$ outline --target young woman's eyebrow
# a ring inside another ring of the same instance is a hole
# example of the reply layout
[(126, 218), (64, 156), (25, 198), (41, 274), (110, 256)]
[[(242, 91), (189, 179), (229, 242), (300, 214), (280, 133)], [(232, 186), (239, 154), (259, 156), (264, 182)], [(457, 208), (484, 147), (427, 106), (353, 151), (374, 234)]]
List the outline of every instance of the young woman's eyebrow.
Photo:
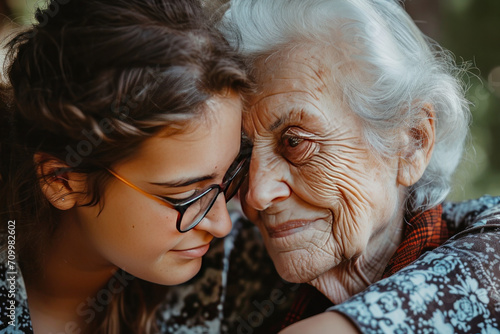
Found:
[[(169, 181), (163, 182), (149, 182), (150, 185), (156, 186), (172, 188), (177, 188), (186, 187), (196, 183), (201, 182), (208, 180), (213, 180), (218, 177), (216, 173), (211, 174), (199, 177), (187, 178), (180, 178), (176, 180)], [(238, 153), (229, 167), (230, 168), (238, 158), (239, 154)], [(240, 149), (241, 151), (241, 146)]]
[(176, 188), (177, 187), (184, 187), (201, 182), (212, 179), (213, 179), (217, 178), (215, 174), (209, 174), (211, 175), (200, 176), (202, 177), (188, 178), (182, 178), (175, 180), (163, 182), (156, 183), (150, 182), (151, 185), (166, 187)]
[[(180, 178), (176, 180), (154, 183), (156, 182), (150, 182), (151, 185), (174, 188), (177, 187), (184, 187), (201, 182), (208, 180), (215, 179), (217, 176), (216, 172), (211, 174), (199, 177), (191, 178)], [(239, 154), (237, 154), (232, 163), (234, 163), (238, 158)]]

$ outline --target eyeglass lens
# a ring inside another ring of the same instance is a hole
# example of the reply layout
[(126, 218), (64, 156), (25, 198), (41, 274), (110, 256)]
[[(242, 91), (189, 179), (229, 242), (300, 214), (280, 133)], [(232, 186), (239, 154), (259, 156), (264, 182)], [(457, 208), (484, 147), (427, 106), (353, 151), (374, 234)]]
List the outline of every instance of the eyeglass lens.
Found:
[[(183, 214), (179, 226), (180, 232), (185, 232), (195, 227), (205, 216), (209, 212), (216, 200), (216, 198), (220, 192), (220, 187), (214, 187), (207, 193), (191, 204)], [(224, 192), (226, 202), (230, 200), (236, 193), (247, 173), (245, 169), (248, 165), (248, 161), (245, 160), (240, 162), (234, 171), (227, 181), (229, 183)]]
[(180, 231), (187, 231), (191, 229), (197, 225), (205, 216), (211, 208), (215, 202), (215, 198), (219, 193), (219, 188), (212, 188), (208, 193), (190, 205), (187, 209), (183, 214), (180, 223)]

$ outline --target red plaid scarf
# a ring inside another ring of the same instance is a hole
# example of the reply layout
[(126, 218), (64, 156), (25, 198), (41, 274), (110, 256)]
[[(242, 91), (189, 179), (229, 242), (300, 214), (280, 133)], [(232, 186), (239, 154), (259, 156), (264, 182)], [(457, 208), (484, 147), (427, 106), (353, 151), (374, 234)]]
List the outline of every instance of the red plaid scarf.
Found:
[(389, 277), (418, 259), (422, 254), (439, 246), (452, 236), (445, 221), (441, 219), (442, 211), (442, 205), (436, 207), (418, 214), (409, 219), (405, 227), (404, 237), (402, 242), (389, 262), (383, 274), (383, 278)]
[[(388, 277), (410, 264), (417, 259), (424, 253), (437, 247), (451, 237), (451, 232), (448, 228), (445, 221), (441, 219), (442, 211), (442, 205), (438, 206), (410, 217), (405, 217), (406, 222), (403, 241), (398, 248), (384, 271), (383, 278)], [(274, 333), (298, 321), (322, 312), (328, 307), (333, 305), (328, 299), (317, 290), (308, 284), (304, 284), (300, 289), (294, 302), (290, 310), (281, 323), (273, 327)], [(267, 334), (273, 331), (266, 331)]]

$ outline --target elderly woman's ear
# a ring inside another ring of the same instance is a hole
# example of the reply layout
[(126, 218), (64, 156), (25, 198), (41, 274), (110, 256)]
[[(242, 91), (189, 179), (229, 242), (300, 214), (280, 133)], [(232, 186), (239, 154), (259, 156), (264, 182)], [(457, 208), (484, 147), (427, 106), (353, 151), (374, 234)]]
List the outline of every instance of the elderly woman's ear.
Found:
[(425, 104), (419, 110), (420, 116), (418, 121), (402, 133), (401, 149), (399, 157), (398, 176), (397, 180), (399, 184), (408, 187), (416, 183), (421, 178), (431, 159), (435, 141), (435, 113), (431, 104)]

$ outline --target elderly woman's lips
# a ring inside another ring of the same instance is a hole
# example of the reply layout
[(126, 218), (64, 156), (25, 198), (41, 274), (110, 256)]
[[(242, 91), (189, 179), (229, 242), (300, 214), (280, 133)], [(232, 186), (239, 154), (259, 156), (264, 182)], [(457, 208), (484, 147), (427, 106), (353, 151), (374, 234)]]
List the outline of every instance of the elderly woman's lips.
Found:
[(313, 221), (307, 221), (301, 220), (299, 221), (291, 221), (284, 223), (278, 225), (273, 227), (271, 226), (266, 226), (266, 229), (270, 238), (277, 238), (284, 237), (302, 230), (309, 224)]

